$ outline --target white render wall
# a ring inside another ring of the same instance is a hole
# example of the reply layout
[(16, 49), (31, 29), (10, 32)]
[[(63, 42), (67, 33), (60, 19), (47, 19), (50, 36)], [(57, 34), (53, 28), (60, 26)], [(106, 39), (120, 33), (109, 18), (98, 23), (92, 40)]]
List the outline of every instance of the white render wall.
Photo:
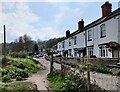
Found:
[[(95, 26), (86, 30), (87, 32), (87, 38), (88, 36), (88, 30), (92, 30), (92, 41), (88, 41), (88, 37), (87, 40), (87, 46), (92, 46), (93, 44), (93, 55), (97, 55), (95, 56), (100, 57), (99, 54), (99, 46), (97, 45), (108, 43), (111, 41), (117, 42), (120, 43), (120, 25), (119, 27), (120, 23), (120, 15), (115, 17), (114, 17), (104, 22), (102, 22), (102, 23)], [(77, 38), (77, 43), (78, 44), (74, 45), (74, 36), (69, 38), (65, 40), (65, 46), (64, 50), (72, 49), (70, 50), (72, 50), (72, 54), (74, 57), (74, 48), (81, 48), (85, 47), (85, 30), (84, 32), (80, 32), (80, 33), (75, 35)], [(105, 24), (106, 36), (107, 37), (101, 38), (100, 37), (100, 26), (103, 24)], [(108, 57), (110, 58), (112, 57), (112, 53), (108, 51)], [(69, 39), (71, 42), (71, 46), (69, 46)]]
[[(111, 41), (118, 42), (118, 20), (116, 16), (115, 18), (113, 18), (98, 25), (98, 44), (107, 43)], [(106, 37), (102, 38), (100, 38), (100, 26), (101, 24), (105, 24), (106, 33)]]
[(81, 48), (85, 47), (85, 31), (82, 32), (76, 35), (77, 39), (77, 44), (73, 46), (75, 47), (73, 48)]

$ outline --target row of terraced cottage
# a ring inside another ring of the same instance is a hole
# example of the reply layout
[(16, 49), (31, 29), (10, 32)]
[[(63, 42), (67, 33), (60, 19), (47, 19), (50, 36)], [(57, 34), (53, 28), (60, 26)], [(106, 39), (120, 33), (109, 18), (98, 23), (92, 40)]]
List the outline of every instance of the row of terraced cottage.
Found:
[(101, 6), (102, 12), (102, 17), (85, 26), (84, 27), (84, 22), (82, 18), (81, 21), (78, 22), (78, 30), (74, 31), (76, 32), (70, 33), (70, 32), (68, 29), (66, 32), (66, 36), (64, 40), (60, 42), (58, 42), (57, 47), (57, 51), (58, 51), (60, 55), (67, 57), (79, 57), (81, 58), (85, 56), (85, 55), (93, 57), (100, 57), (111, 58), (115, 57), (116, 58), (120, 58), (120, 7), (117, 9), (113, 11), (112, 10), (112, 4), (107, 1)]

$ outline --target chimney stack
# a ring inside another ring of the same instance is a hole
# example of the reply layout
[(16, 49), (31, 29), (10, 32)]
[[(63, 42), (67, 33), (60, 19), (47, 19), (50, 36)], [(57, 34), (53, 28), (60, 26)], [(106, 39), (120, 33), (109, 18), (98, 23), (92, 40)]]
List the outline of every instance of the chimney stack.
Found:
[(66, 36), (67, 38), (70, 37), (70, 31), (68, 29), (66, 32)]
[(105, 17), (111, 13), (112, 8), (112, 4), (110, 3), (108, 2), (110, 1), (107, 1), (101, 6), (102, 10), (102, 17)]
[(81, 21), (78, 22), (78, 31), (80, 31), (83, 27), (84, 29), (84, 22), (82, 18)]

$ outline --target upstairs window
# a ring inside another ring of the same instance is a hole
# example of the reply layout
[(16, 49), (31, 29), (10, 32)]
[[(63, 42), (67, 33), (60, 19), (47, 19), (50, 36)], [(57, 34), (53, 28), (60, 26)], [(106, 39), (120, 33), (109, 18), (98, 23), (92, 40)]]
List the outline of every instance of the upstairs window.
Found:
[(69, 38), (69, 46), (71, 46), (71, 40)]
[(74, 40), (74, 45), (78, 44), (77, 43), (77, 37), (75, 35)]
[(64, 48), (64, 40), (62, 43), (62, 48)]
[(92, 31), (90, 30), (88, 30), (88, 41), (92, 41)]
[(100, 38), (106, 37), (106, 35), (105, 24), (102, 24), (100, 27)]
[(61, 49), (61, 45), (59, 45), (59, 49)]

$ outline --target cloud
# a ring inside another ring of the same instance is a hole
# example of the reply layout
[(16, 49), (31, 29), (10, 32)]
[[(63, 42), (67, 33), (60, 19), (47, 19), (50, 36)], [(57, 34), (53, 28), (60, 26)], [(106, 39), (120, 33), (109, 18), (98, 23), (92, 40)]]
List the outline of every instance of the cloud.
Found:
[(72, 6), (66, 3), (65, 5), (61, 5), (59, 8), (57, 13), (54, 18), (54, 23), (55, 21), (56, 26), (60, 28), (61, 26), (61, 30), (59, 32), (63, 31), (62, 32), (62, 33), (66, 33), (64, 32), (69, 29), (70, 30), (75, 31), (77, 28), (77, 22), (83, 17), (81, 17), (83, 13), (83, 10), (82, 9), (77, 7), (76, 5), (76, 7), (72, 7)]
[[(7, 40), (9, 43), (12, 39), (12, 41), (20, 36), (28, 33), (33, 31), (37, 31), (32, 25), (33, 23), (37, 23), (39, 21), (39, 17), (33, 13), (31, 11), (27, 4), (28, 3), (16, 3), (10, 2), (6, 3), (8, 2), (4, 3), (6, 2), (0, 4), (2, 4), (2, 15), (1, 17), (2, 21), (0, 23), (1, 27), (0, 25), (1, 30), (3, 30), (3, 27), (1, 26), (6, 25), (7, 37), (8, 38)], [(3, 32), (0, 32), (0, 34), (3, 34)], [(3, 41), (3, 40), (4, 39), (0, 40)], [(31, 36), (33, 37), (32, 34)]]
[[(42, 23), (42, 21), (40, 21), (40, 16), (37, 15), (32, 12), (29, 7), (27, 3), (14, 3), (8, 2), (10, 3), (2, 3), (2, 17), (1, 15), (2, 22), (0, 22), (0, 29), (3, 30), (3, 26), (4, 24), (6, 25), (7, 37), (7, 41), (10, 42), (14, 40), (20, 36), (26, 34), (27, 34), (32, 37), (32, 39), (36, 40), (38, 39), (45, 40), (49, 40), (47, 39), (55, 37), (60, 36), (55, 30), (57, 30), (51, 27), (45, 26), (44, 26), (40, 28), (35, 26), (35, 24), (40, 23)], [(3, 31), (0, 31), (0, 38), (3, 38)], [(0, 39), (0, 41), (2, 41), (3, 43), (3, 39)]]

